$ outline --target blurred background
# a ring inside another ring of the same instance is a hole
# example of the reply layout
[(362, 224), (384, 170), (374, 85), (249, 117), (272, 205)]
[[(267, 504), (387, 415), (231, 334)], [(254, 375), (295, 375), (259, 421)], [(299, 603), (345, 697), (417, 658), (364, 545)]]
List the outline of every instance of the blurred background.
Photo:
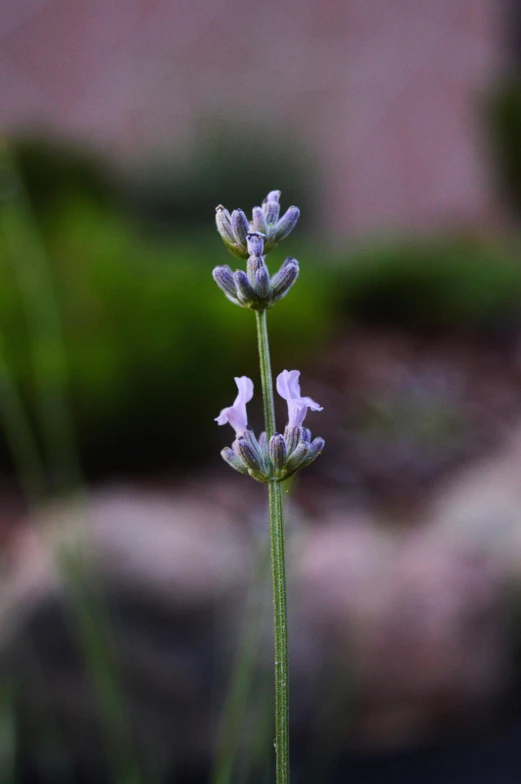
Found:
[[(269, 316), (274, 372), (298, 367), (305, 392), (325, 407), (307, 420), (314, 433), (327, 439), (324, 455), (287, 488), (294, 781), (306, 784), (353, 782), (518, 782), (521, 759), (521, 6), (520, 0), (333, 0), (271, 0), (255, 5), (213, 0), (90, 0), (6, 0), (0, 12), (0, 784), (167, 784), (272, 782), (272, 641), (265, 488), (232, 473), (218, 453), (233, 437), (211, 420), (235, 397), (233, 375), (250, 375), (260, 389), (253, 315), (228, 303), (210, 277), (215, 264), (233, 263), (214, 228), (215, 205), (251, 210), (270, 190), (281, 188), (283, 209), (295, 203), (303, 212), (297, 229), (267, 260), (275, 268), (288, 254), (299, 258), (302, 275), (292, 292)], [(261, 429), (262, 407), (258, 394), (250, 406), (250, 423)]]

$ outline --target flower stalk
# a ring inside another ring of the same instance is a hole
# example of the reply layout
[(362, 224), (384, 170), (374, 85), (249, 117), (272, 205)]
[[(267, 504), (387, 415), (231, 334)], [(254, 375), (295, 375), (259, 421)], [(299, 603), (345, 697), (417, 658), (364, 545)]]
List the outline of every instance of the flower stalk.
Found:
[(248, 424), (246, 405), (253, 397), (253, 382), (247, 376), (235, 377), (238, 395), (232, 406), (223, 409), (216, 419), (219, 425), (230, 424), (237, 434), (231, 448), (226, 446), (221, 453), (224, 460), (237, 471), (267, 485), (269, 492), (269, 514), (273, 592), (275, 657), (276, 784), (290, 784), (289, 743), (289, 697), (288, 634), (284, 532), (281, 483), (314, 460), (322, 451), (325, 442), (321, 437), (311, 440), (311, 432), (302, 425), (308, 410), (317, 411), (322, 409), (313, 399), (301, 395), (298, 370), (285, 370), (277, 376), (277, 392), (288, 404), (288, 421), (283, 435), (276, 430), (273, 383), (267, 325), (267, 310), (280, 301), (291, 289), (299, 274), (297, 259), (287, 258), (277, 273), (271, 277), (265, 260), (266, 254), (291, 232), (300, 217), (298, 207), (290, 207), (280, 219), (280, 191), (271, 191), (260, 207), (254, 207), (251, 223), (242, 210), (234, 210), (231, 214), (220, 204), (216, 211), (216, 225), (223, 241), (232, 254), (247, 261), (247, 271), (231, 269), (228, 265), (217, 266), (213, 272), (214, 280), (230, 301), (238, 306), (255, 311), (264, 410), (265, 430), (258, 439)]
[[(269, 481), (269, 509), (274, 618), (275, 668), (275, 703), (276, 737), (275, 741), (276, 761), (276, 784), (287, 784), (290, 780), (289, 747), (289, 679), (288, 650), (287, 599), (285, 558), (285, 548), (281, 484), (276, 478)], [(257, 334), (263, 398), (266, 435), (269, 444), (275, 432), (275, 416), (272, 377), (266, 311), (256, 313)]]

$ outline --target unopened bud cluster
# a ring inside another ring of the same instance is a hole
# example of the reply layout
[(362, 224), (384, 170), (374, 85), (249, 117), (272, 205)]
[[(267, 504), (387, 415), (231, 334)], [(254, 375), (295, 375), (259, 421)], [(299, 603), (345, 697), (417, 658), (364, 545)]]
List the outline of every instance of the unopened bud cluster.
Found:
[(254, 207), (250, 223), (242, 210), (234, 210), (231, 215), (221, 204), (216, 208), (216, 221), (218, 230), (225, 244), (234, 255), (248, 260), (246, 273), (242, 270), (233, 271), (227, 264), (214, 268), (213, 275), (216, 282), (228, 298), (237, 305), (255, 310), (266, 310), (286, 295), (298, 277), (299, 267), (297, 260), (293, 258), (287, 258), (276, 275), (270, 276), (264, 257), (283, 239), (290, 233), (297, 223), (300, 213), (299, 209), (293, 206), (279, 219), (280, 203), (279, 205), (280, 191), (271, 191), (264, 201), (262, 207)]
[(285, 214), (279, 218), (280, 210), (280, 190), (274, 190), (268, 194), (261, 207), (254, 207), (252, 213), (252, 220), (249, 222), (244, 212), (238, 208), (230, 214), (221, 204), (216, 209), (216, 222), (218, 231), (229, 250), (236, 256), (243, 259), (247, 259), (251, 252), (248, 247), (247, 235), (252, 232), (257, 232), (265, 236), (264, 253), (268, 253), (276, 247), (278, 243), (289, 235), (295, 226), (299, 218), (300, 210), (294, 206), (289, 207)]
[(311, 433), (308, 428), (287, 426), (284, 435), (275, 433), (268, 442), (264, 431), (257, 440), (252, 430), (248, 428), (239, 435), (230, 447), (225, 447), (221, 452), (223, 459), (232, 467), (239, 472), (250, 476), (260, 482), (266, 483), (274, 479), (282, 481), (290, 477), (297, 471), (313, 462), (322, 451), (325, 443), (323, 439), (319, 437), (311, 441)]

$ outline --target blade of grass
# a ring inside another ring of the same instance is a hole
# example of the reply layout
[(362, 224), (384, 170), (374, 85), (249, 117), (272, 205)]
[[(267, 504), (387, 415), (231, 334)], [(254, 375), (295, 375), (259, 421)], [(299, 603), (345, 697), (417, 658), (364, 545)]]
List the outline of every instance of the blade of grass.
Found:
[(14, 683), (8, 683), (4, 681), (0, 685), (0, 781), (4, 784), (15, 784), (16, 780), (16, 763), (17, 735), (14, 700), (15, 702)]
[(14, 459), (16, 472), (23, 491), (31, 506), (36, 506), (43, 498), (45, 494), (45, 470), (33, 432), (22, 402), (19, 396), (8, 366), (0, 352), (0, 417), (9, 447)]
[(256, 566), (246, 605), (245, 616), (241, 638), (238, 646), (226, 699), (219, 728), (214, 763), (210, 779), (211, 784), (230, 784), (234, 780), (234, 767), (240, 745), (244, 718), (249, 698), (261, 641), (264, 629), (261, 619), (265, 621), (265, 612), (266, 598), (264, 589), (270, 570), (270, 542), (263, 540), (255, 556)]
[(47, 253), (32, 213), (29, 201), (12, 156), (5, 142), (0, 144), (0, 227), (21, 295), (30, 337), (35, 387), (39, 412), (39, 424), (49, 467), (54, 474), (53, 479), (58, 489), (71, 489), (80, 484), (80, 471), (75, 444), (74, 430), (67, 392), (68, 384), (68, 374), (61, 321)]
[[(52, 476), (55, 489), (63, 491), (78, 490), (82, 483), (81, 472), (68, 396), (68, 373), (62, 326), (49, 260), (13, 157), (5, 142), (0, 144), (0, 226), (20, 291), (30, 335), (35, 388), (37, 393), (39, 421), (47, 467)], [(81, 558), (62, 554), (57, 560), (73, 596), (74, 616), (72, 620), (82, 646), (86, 664), (97, 693), (114, 779), (117, 784), (139, 784), (143, 780), (131, 736), (128, 714), (112, 655), (111, 632), (104, 610), (105, 601), (98, 590), (95, 603), (87, 599), (90, 589), (96, 582), (91, 575), (88, 589)], [(41, 466), (35, 462), (31, 447), (30, 428), (23, 427), (28, 418), (19, 416), (18, 421), (7, 426), (15, 440), (13, 447), (27, 474), (28, 468), (41, 470)], [(13, 393), (4, 408), (9, 405), (20, 415), (24, 409), (13, 404), (16, 399)], [(45, 469), (40, 473), (45, 487)]]

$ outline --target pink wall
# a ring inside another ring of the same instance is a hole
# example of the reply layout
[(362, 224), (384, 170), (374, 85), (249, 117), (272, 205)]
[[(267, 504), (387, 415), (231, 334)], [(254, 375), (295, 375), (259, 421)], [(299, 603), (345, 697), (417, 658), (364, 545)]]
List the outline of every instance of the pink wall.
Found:
[(8, 0), (0, 7), (0, 125), (4, 130), (34, 122), (81, 136), (121, 155), (134, 154), (161, 143), (188, 144), (202, 119), (216, 115), (232, 116), (250, 123), (269, 121), (284, 130), (300, 132), (326, 174), (324, 200), (330, 228), (338, 234), (432, 227), (485, 220), (493, 211), (494, 199), (483, 154), (478, 117), (480, 99), (500, 69), (503, 46), (499, 36), (498, 3), (493, 0), (282, 0), (245, 3), (230, 0), (140, 0)]

